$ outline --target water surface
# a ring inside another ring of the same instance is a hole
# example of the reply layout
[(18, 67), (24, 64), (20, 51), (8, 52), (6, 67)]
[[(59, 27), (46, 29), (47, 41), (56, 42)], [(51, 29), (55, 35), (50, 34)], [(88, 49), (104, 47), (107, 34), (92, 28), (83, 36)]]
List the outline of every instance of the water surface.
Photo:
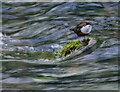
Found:
[[(3, 35), (1, 43), (2, 47), (1, 52), (2, 50), (2, 59), (0, 60), (2, 63), (2, 77), (3, 89), (8, 90), (12, 89), (37, 90), (96, 90), (118, 90), (118, 47), (120, 46), (120, 42), (118, 40), (118, 23), (119, 19), (118, 14), (118, 3), (96, 3), (74, 2), (57, 2), (47, 3), (41, 2), (37, 3), (33, 2), (29, 3), (21, 2), (12, 3), (10, 2), (8, 3), (2, 3), (2, 23), (3, 28), (0, 34), (1, 36)], [(75, 27), (79, 22), (87, 20), (91, 22), (93, 26), (92, 32), (89, 36), (97, 39), (97, 43), (90, 49), (75, 57), (71, 59), (62, 61), (63, 60), (58, 60), (54, 53), (61, 50), (62, 46), (68, 44), (69, 42), (78, 38), (77, 35), (70, 31), (68, 29)]]

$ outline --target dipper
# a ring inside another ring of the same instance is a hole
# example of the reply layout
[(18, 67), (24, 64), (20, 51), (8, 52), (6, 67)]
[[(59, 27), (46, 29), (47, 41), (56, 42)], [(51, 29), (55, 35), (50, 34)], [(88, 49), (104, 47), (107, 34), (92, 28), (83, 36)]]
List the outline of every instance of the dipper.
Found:
[(88, 21), (84, 21), (86, 22), (83, 22), (77, 25), (75, 28), (69, 30), (76, 32), (75, 33), (79, 36), (83, 36), (87, 35), (91, 32), (92, 28), (91, 23)]

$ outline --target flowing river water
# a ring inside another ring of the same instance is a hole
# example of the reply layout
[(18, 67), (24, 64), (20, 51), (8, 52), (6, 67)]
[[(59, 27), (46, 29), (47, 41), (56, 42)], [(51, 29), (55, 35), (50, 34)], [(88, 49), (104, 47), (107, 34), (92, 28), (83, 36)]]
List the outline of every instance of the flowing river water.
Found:
[[(0, 34), (1, 39), (0, 44), (3, 47), (0, 49), (2, 58), (0, 62), (2, 62), (2, 85), (4, 90), (47, 90), (118, 90), (118, 47), (120, 46), (120, 42), (118, 39), (118, 21), (120, 20), (118, 16), (118, 3), (104, 3), (71, 2), (18, 2), (14, 3), (10, 2), (2, 2), (2, 31)], [(93, 47), (82, 53), (78, 55), (73, 58), (66, 60), (57, 60), (55, 54), (57, 52), (61, 50), (62, 46), (69, 43), (69, 42), (78, 38), (76, 34), (68, 29), (75, 27), (79, 22), (87, 20), (91, 22), (93, 27), (92, 31), (89, 36), (97, 39), (97, 43)]]

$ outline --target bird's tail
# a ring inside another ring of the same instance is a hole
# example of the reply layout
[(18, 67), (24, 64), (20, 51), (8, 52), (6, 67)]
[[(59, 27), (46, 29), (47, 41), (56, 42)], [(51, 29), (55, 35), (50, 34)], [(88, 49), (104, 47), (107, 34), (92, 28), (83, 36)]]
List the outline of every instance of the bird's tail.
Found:
[(70, 31), (74, 31), (74, 28), (73, 28), (71, 29), (70, 30)]

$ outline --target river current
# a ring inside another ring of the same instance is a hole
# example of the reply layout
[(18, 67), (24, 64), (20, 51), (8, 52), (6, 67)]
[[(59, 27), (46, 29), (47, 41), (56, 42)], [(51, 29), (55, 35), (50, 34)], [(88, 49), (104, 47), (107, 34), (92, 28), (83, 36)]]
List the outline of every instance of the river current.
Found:
[[(0, 34), (0, 45), (2, 48), (0, 49), (2, 58), (0, 60), (2, 63), (2, 85), (4, 90), (64, 90), (118, 90), (118, 47), (120, 46), (120, 42), (118, 39), (118, 26), (119, 28), (118, 21), (120, 21), (118, 14), (118, 3), (108, 3), (78, 2), (13, 2), (15, 3), (9, 2), (2, 2), (2, 31)], [(68, 29), (75, 27), (79, 22), (87, 20), (91, 22), (93, 27), (91, 32), (89, 36), (97, 39), (95, 46), (75, 57), (71, 59), (62, 61), (63, 60), (56, 60), (55, 53), (61, 50), (62, 46), (68, 44), (69, 42), (78, 38), (76, 34)]]

